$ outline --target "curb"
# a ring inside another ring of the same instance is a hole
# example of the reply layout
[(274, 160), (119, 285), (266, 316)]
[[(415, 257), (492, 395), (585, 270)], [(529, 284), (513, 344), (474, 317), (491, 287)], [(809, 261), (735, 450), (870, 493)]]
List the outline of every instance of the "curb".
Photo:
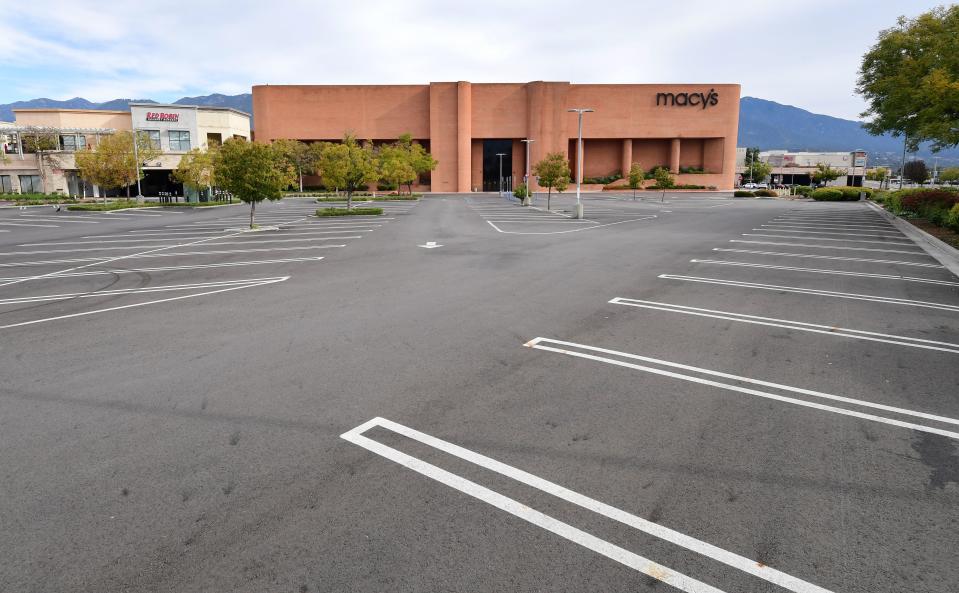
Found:
[(880, 213), (909, 238), (915, 242), (928, 254), (939, 262), (957, 277), (959, 277), (959, 250), (951, 246), (921, 229), (909, 223), (870, 201), (866, 201), (867, 205)]

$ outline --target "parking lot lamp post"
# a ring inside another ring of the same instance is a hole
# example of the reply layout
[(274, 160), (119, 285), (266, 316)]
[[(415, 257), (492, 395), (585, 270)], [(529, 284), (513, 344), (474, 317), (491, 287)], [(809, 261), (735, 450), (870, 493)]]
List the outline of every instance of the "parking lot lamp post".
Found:
[(531, 139), (524, 139), (520, 141), (526, 145), (526, 166), (524, 180), (527, 195), (524, 201), (527, 205), (532, 202), (532, 194), (530, 190), (530, 144), (535, 141)]
[(496, 156), (499, 157), (499, 192), (502, 197), (503, 191), (503, 173), (502, 169), (503, 165), (503, 157), (507, 155), (504, 153), (496, 153)]
[(583, 119), (583, 113), (594, 112), (594, 109), (588, 108), (572, 108), (567, 111), (578, 113), (578, 134), (577, 151), (576, 190), (576, 209), (574, 218), (579, 219), (583, 219), (583, 209), (581, 201), (581, 187), (583, 163), (583, 141), (582, 137)]

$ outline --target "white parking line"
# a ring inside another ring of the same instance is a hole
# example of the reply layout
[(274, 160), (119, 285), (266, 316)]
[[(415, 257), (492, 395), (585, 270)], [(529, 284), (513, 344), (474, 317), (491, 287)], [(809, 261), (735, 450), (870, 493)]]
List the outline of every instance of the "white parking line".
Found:
[[(611, 355), (693, 372), (815, 397), (940, 422), (959, 425), (959, 419), (952, 418), (861, 400), (759, 380), (668, 361), (576, 343), (538, 337), (524, 344), (528, 347), (596, 361), (729, 390), (815, 409), (952, 438), (959, 439), (959, 433), (938, 428), (852, 410), (757, 390), (694, 376), (568, 349), (572, 348)], [(568, 348), (550, 346), (542, 344), (554, 344)]]
[[(18, 244), (18, 247), (48, 246), (63, 245), (101, 244), (145, 242), (146, 241), (153, 242), (176, 241), (195, 239), (213, 238), (216, 236), (206, 235), (194, 236), (168, 238), (154, 238), (156, 237), (100, 240), (57, 242), (46, 242), (38, 243)], [(321, 235), (337, 234), (341, 234), (345, 231), (296, 231), (294, 232), (284, 232), (278, 235), (284, 237), (305, 237)], [(372, 232), (372, 229), (352, 229), (346, 232)], [(130, 235), (125, 235), (125, 237), (130, 237)]]
[[(196, 251), (136, 254), (122, 259), (138, 259), (168, 257), (226, 255), (245, 253), (253, 253), (283, 251), (301, 251), (317, 249), (342, 248), (346, 246), (345, 244), (330, 245), (330, 244), (314, 246), (280, 247), (245, 249)], [(69, 263), (95, 262), (106, 263), (103, 257), (89, 257), (87, 258), (76, 258), (27, 262), (21, 261), (0, 263), (0, 268), (9, 267), (22, 267), (51, 265)], [(50, 274), (60, 274), (63, 272), (53, 272)], [(41, 278), (47, 275), (35, 277)]]
[(827, 590), (757, 562), (647, 520), (563, 487), (509, 465), (383, 418), (375, 418), (341, 435), (345, 440), (544, 529), (633, 569), (686, 592), (716, 592), (720, 590), (594, 536), (476, 483), (364, 436), (365, 432), (375, 427), (383, 428), (568, 502), (635, 529), (785, 588), (796, 593), (830, 593)]
[(609, 303), (676, 313), (748, 323), (823, 334), (840, 337), (853, 338), (959, 354), (959, 344), (860, 330), (781, 319), (765, 317), (658, 302), (617, 297), (610, 300)]
[(44, 302), (82, 298), (95, 298), (103, 296), (175, 291), (197, 289), (214, 288), (274, 280), (276, 278), (257, 278), (255, 279), (215, 281), (189, 284), (141, 287), (134, 288), (102, 290), (86, 292), (28, 296), (0, 299), (0, 305), (21, 304), (25, 303)]
[[(837, 232), (817, 230), (796, 230), (792, 228), (779, 227), (773, 228), (755, 228), (751, 230), (756, 231), (790, 233), (844, 236), (886, 237), (890, 238), (905, 239), (906, 237), (900, 233), (872, 233), (850, 232)], [(760, 225), (765, 227), (770, 225)]]
[(757, 268), (835, 275), (840, 275), (905, 281), (940, 285), (951, 286), (959, 286), (959, 282), (895, 275), (834, 270), (805, 268), (754, 263), (722, 260), (690, 259), (690, 263), (696, 263)]
[(902, 265), (942, 269), (945, 267), (939, 264), (879, 259), (848, 257), (783, 252), (773, 252), (757, 250), (717, 248), (713, 248), (712, 251), (762, 255), (822, 259), (885, 264)]
[(184, 295), (151, 301), (88, 311), (16, 323), (0, 326), (0, 330), (42, 323), (59, 320), (97, 314), (167, 302), (198, 297), (271, 284), (288, 280), (291, 276), (286, 276), (269, 279), (261, 279), (261, 280), (200, 293)]
[(872, 240), (863, 240), (845, 239), (815, 236), (778, 235), (754, 233), (743, 233), (742, 236), (751, 236), (773, 238), (796, 239), (810, 240), (831, 241), (857, 243), (863, 243), (878, 244), (898, 246), (915, 246), (914, 243)]
[(954, 312), (959, 312), (959, 306), (947, 304), (873, 295), (867, 295), (806, 288), (755, 283), (730, 280), (666, 274), (660, 274), (659, 278), (730, 286), (744, 288), (749, 288), (806, 294), (829, 297), (885, 303), (936, 309)]
[(75, 220), (75, 218), (86, 218), (84, 217), (71, 217), (67, 216), (45, 217), (22, 215), (20, 216), (28, 221), (47, 222), (69, 223), (78, 224), (100, 224), (96, 221), (86, 220)]
[[(539, 232), (519, 231), (510, 231), (502, 230), (492, 222), (487, 220), (486, 222), (496, 230), (501, 233), (507, 234), (534, 235), (561, 234), (589, 230), (641, 220), (656, 218), (656, 215), (648, 215), (642, 218), (637, 218), (609, 223), (603, 224), (597, 224), (587, 227), (582, 227), (560, 231), (543, 231)], [(568, 222), (566, 221), (556, 221), (559, 222)]]
[(781, 226), (791, 228), (817, 228), (841, 230), (854, 230), (858, 229), (867, 230), (889, 230), (896, 231), (895, 227), (891, 225), (856, 225), (832, 223), (828, 224), (806, 224), (802, 222), (789, 221), (778, 219), (774, 219), (768, 223), (760, 226)]
[(788, 246), (821, 249), (831, 249), (860, 251), (894, 253), (918, 255), (927, 255), (917, 245), (914, 251), (856, 247), (829, 245), (819, 245), (813, 244), (791, 243), (775, 242), (751, 240), (730, 240), (730, 242), (737, 243), (763, 245)]
[(59, 225), (43, 224), (30, 224), (26, 223), (4, 222), (0, 222), (0, 225), (6, 226), (27, 227), (50, 228), (59, 228)]
[[(130, 273), (146, 273), (200, 269), (243, 266), (300, 262), (316, 262), (324, 259), (323, 255), (314, 257), (288, 258), (279, 259), (236, 262), (226, 262), (207, 264), (201, 264), (145, 268), (119, 268), (81, 272), (60, 273), (44, 277), (41, 279), (57, 279), (71, 277), (81, 277), (103, 275), (114, 275)], [(0, 281), (23, 279), (16, 277), (0, 278)]]

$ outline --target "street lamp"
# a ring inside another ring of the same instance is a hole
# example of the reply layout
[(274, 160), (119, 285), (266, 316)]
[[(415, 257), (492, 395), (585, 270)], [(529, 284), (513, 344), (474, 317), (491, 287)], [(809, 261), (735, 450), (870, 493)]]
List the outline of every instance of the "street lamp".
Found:
[(496, 156), (499, 157), (499, 192), (502, 197), (503, 191), (503, 173), (502, 169), (503, 165), (503, 157), (506, 156), (506, 153), (496, 153)]
[(526, 195), (530, 204), (532, 201), (532, 194), (530, 188), (530, 144), (536, 140), (530, 139), (524, 139), (520, 140), (526, 145), (526, 170), (524, 178), (524, 183), (526, 187)]
[(574, 112), (578, 114), (578, 136), (577, 153), (576, 194), (576, 210), (574, 218), (579, 219), (583, 219), (583, 209), (581, 201), (581, 189), (583, 158), (583, 141), (582, 137), (583, 113), (594, 112), (594, 109), (588, 108), (572, 108), (567, 110), (569, 112)]

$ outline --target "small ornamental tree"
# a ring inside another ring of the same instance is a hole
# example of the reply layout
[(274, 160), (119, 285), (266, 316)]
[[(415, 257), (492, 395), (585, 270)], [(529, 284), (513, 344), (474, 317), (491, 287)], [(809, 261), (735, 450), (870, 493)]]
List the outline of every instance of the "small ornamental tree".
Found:
[(948, 167), (939, 172), (939, 180), (942, 182), (950, 182), (959, 181), (959, 167)]
[(628, 187), (633, 190), (633, 199), (636, 200), (636, 190), (642, 188), (645, 180), (645, 172), (639, 163), (632, 163), (628, 173)]
[(438, 163), (426, 149), (422, 145), (417, 142), (413, 142), (411, 134), (407, 133), (400, 136), (395, 145), (407, 151), (410, 165), (415, 173), (415, 177), (407, 181), (408, 189), (411, 196), (412, 194), (412, 182), (424, 175), (432, 171), (437, 167)]
[(537, 177), (539, 185), (547, 188), (548, 192), (547, 201), (547, 209), (550, 209), (551, 190), (556, 187), (558, 191), (563, 191), (568, 185), (571, 173), (566, 155), (561, 152), (548, 153), (545, 158), (535, 164), (532, 170), (533, 175)]
[(375, 183), (379, 177), (377, 162), (371, 143), (361, 146), (352, 134), (347, 133), (341, 143), (326, 143), (322, 150), (318, 168), (320, 173), (327, 188), (333, 187), (344, 190), (347, 195), (347, 210), (352, 209), (352, 194), (356, 191), (371, 183)]
[(399, 194), (399, 187), (404, 184), (410, 185), (417, 179), (417, 173), (413, 166), (411, 152), (399, 145), (382, 146), (377, 152), (377, 156), (380, 178), (388, 184), (397, 188)]
[(301, 141), (293, 139), (277, 139), (272, 144), (274, 150), (295, 170), (298, 180), (299, 191), (303, 192), (303, 175), (315, 173), (317, 164), (318, 155), (316, 151), (311, 149), (311, 146)]
[(205, 189), (211, 190), (215, 182), (215, 171), (214, 167), (217, 149), (212, 147), (207, 151), (203, 151), (198, 148), (194, 148), (182, 156), (177, 168), (173, 173), (173, 178), (187, 187), (199, 192)]
[(654, 187), (658, 189), (662, 189), (661, 201), (664, 202), (666, 190), (675, 186), (674, 178), (668, 169), (663, 167), (658, 167), (654, 172), (655, 185)]
[(904, 166), (903, 173), (904, 177), (912, 181), (921, 185), (925, 183), (930, 177), (928, 169), (924, 161), (922, 159), (918, 160), (907, 161)]
[(250, 229), (254, 228), (255, 204), (263, 199), (278, 200), (282, 198), (282, 190), (296, 181), (296, 171), (280, 154), (269, 145), (237, 139), (228, 139), (216, 154), (214, 161), (218, 184), (242, 201), (250, 204)]
[(825, 184), (835, 180), (846, 173), (840, 169), (835, 169), (824, 163), (820, 163), (816, 165), (816, 169), (810, 174), (812, 180), (817, 184)]
[[(134, 152), (134, 136), (132, 132), (125, 131), (101, 137), (97, 146), (92, 149), (83, 149), (76, 152), (76, 164), (80, 178), (102, 187), (116, 189), (126, 187), (128, 198), (130, 193), (130, 186), (136, 183), (138, 178), (143, 178), (142, 163), (155, 159), (162, 153), (150, 141), (146, 134), (137, 134), (136, 141), (136, 157)], [(137, 164), (137, 155), (141, 161)]]

